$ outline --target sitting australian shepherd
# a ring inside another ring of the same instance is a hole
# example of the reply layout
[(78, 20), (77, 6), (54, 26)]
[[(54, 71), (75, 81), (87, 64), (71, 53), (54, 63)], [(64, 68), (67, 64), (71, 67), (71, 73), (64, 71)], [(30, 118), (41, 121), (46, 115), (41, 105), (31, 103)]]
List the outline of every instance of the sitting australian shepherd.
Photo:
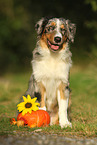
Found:
[(68, 43), (74, 41), (74, 37), (76, 29), (75, 24), (73, 24), (68, 20), (61, 18), (41, 18), (43, 19), (39, 20), (35, 26), (38, 36), (38, 40), (36, 46), (36, 47), (33, 52), (32, 69), (33, 71), (29, 82), (29, 86), (27, 91), (25, 95), (31, 95), (31, 97), (37, 97), (41, 105), (41, 109), (47, 110), (49, 112), (50, 116), (50, 125), (52, 125), (58, 123), (63, 129), (63, 127), (72, 126), (68, 119), (67, 113), (69, 97), (70, 92), (69, 85), (69, 73), (72, 62), (71, 59), (71, 53), (69, 49)]

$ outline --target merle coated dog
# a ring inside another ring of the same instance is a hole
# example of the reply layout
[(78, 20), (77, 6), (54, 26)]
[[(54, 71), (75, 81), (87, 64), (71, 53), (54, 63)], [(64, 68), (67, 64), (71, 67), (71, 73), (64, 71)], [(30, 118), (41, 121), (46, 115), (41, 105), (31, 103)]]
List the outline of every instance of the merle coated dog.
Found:
[[(70, 93), (69, 84), (69, 73), (72, 62), (71, 57), (72, 55), (69, 49), (68, 43), (74, 41), (74, 37), (76, 30), (76, 26), (68, 20), (61, 18), (49, 18), (51, 19), (45, 18), (40, 19), (35, 26), (38, 35), (38, 39), (36, 45), (36, 47), (33, 52), (32, 69), (32, 74), (29, 82), (29, 86), (26, 95), (31, 95), (31, 97), (38, 97), (38, 100), (39, 100), (41, 105), (41, 109), (47, 110), (50, 114), (50, 125), (52, 125), (58, 123), (62, 128), (64, 127), (71, 126), (73, 125), (69, 122), (67, 113), (69, 97)], [(40, 95), (41, 99), (39, 99)]]

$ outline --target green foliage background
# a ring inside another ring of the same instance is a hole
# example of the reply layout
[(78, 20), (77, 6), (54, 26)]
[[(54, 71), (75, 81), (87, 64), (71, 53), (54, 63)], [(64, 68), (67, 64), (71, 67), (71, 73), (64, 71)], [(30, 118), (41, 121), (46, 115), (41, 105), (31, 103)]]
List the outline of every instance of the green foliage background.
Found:
[(36, 33), (34, 29), (34, 26), (37, 21), (42, 17), (47, 16), (63, 17), (67, 19), (69, 19), (74, 23), (75, 23), (77, 27), (77, 31), (75, 40), (74, 44), (70, 44), (72, 45), (71, 50), (73, 53), (73, 60), (75, 64), (89, 64), (91, 61), (96, 63), (97, 51), (97, 0), (47, 0), (27, 0), (29, 1), (23, 0), (0, 0), (0, 74), (1, 74), (7, 71), (18, 71), (22, 69), (28, 69), (30, 65), (30, 63), (32, 56), (32, 51), (35, 47), (36, 39)]

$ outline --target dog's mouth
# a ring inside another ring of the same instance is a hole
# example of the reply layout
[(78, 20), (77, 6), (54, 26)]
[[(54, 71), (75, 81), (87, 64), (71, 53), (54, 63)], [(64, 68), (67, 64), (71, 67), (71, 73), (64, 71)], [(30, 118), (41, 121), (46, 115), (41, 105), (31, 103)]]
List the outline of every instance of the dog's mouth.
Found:
[(54, 51), (56, 51), (60, 49), (60, 45), (51, 43), (49, 40), (47, 40), (48, 44), (49, 47)]

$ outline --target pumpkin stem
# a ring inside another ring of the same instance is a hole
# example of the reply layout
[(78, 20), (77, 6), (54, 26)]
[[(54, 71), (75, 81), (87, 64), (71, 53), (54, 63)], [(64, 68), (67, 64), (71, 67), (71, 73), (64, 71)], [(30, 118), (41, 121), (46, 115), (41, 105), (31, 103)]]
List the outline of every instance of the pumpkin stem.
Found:
[(17, 123), (18, 128), (20, 126), (24, 126), (24, 122), (25, 121), (21, 120), (16, 121), (15, 118), (11, 118), (10, 121), (11, 126), (12, 125), (16, 125)]
[(13, 125), (17, 124), (17, 120), (16, 122), (15, 118), (11, 118), (10, 120), (10, 124)]

